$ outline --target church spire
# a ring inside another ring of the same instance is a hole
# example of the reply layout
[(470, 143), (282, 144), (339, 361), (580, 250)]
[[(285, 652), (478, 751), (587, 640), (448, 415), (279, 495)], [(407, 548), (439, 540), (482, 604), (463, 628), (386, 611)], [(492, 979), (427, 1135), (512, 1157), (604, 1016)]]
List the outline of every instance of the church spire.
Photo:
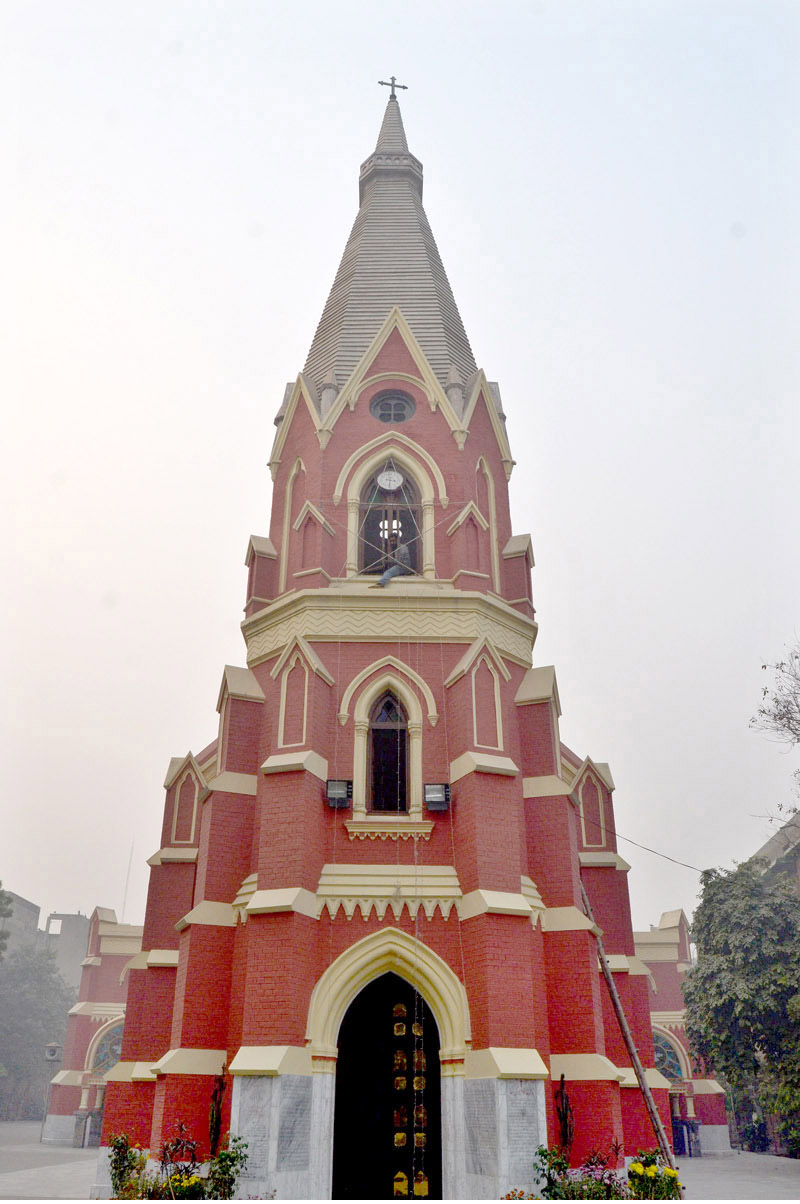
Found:
[(395, 89), (403, 86), (392, 80), (392, 94), (389, 98), (374, 151), (361, 166), (359, 181), (359, 210), (305, 364), (304, 373), (320, 391), (324, 382), (334, 380), (341, 388), (354, 369), (392, 308), (397, 305), (403, 314), (443, 387), (454, 367), (462, 380), (467, 382), (477, 367), (422, 202), (423, 165), (409, 150)]

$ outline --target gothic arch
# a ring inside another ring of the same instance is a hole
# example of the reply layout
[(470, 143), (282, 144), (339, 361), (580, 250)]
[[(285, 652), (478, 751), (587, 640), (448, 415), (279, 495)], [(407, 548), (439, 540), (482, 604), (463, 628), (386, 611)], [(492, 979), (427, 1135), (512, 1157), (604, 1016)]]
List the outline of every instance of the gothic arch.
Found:
[(346, 571), (348, 575), (358, 573), (358, 544), (360, 501), (362, 492), (370, 476), (389, 459), (412, 477), (419, 491), (422, 514), (422, 576), (435, 577), (434, 538), (434, 508), (436, 494), (443, 505), (447, 504), (446, 487), (442, 473), (429, 453), (401, 434), (393, 431), (362, 447), (349, 458), (338, 478), (333, 502), (339, 504), (347, 481), (347, 558)]
[(115, 1028), (123, 1024), (125, 1017), (124, 1011), (118, 1015), (113, 1017), (101, 1026), (92, 1037), (89, 1043), (86, 1053), (84, 1063), (84, 1072), (91, 1072), (96, 1054), (100, 1044), (105, 1036)]
[(662, 1025), (653, 1022), (652, 1027), (653, 1036), (661, 1038), (675, 1053), (684, 1079), (691, 1080), (693, 1076), (688, 1055), (682, 1044), (672, 1032)]
[(434, 727), (439, 719), (433, 694), (426, 681), (408, 665), (394, 657), (388, 656), (378, 660), (367, 666), (351, 680), (343, 695), (338, 716), (340, 724), (345, 725), (349, 717), (349, 709), (354, 695), (365, 680), (373, 673), (383, 668), (392, 669), (406, 676), (423, 694), (427, 707), (429, 724)]
[(340, 1025), (349, 1006), (364, 987), (386, 972), (393, 971), (417, 989), (429, 1005), (438, 1026), (441, 1045), (440, 1056), (442, 1060), (463, 1058), (471, 1041), (469, 1009), (464, 986), (447, 963), (421, 941), (390, 926), (368, 936), (350, 946), (327, 968), (314, 987), (309, 1006), (306, 1037), (313, 1056), (335, 1058)]
[(500, 574), (495, 489), (494, 479), (485, 456), (481, 455), (476, 464), (476, 472), (482, 472), (486, 483), (489, 514), (490, 559), (493, 585), (495, 590), (499, 592), (500, 588)]
[(284, 496), (284, 512), (282, 538), (279, 591), (284, 592), (286, 588), (288, 569), (289, 543), (294, 484), (297, 477), (301, 471), (305, 474), (306, 470), (302, 460), (299, 456), (294, 462), (288, 476)]
[(357, 699), (354, 710), (355, 738), (354, 743), (353, 796), (353, 819), (366, 818), (369, 724), (372, 708), (383, 693), (391, 691), (402, 705), (408, 718), (408, 815), (417, 818), (422, 817), (422, 763), (421, 740), (423, 715), (422, 708), (416, 693), (398, 673), (388, 672), (368, 683)]

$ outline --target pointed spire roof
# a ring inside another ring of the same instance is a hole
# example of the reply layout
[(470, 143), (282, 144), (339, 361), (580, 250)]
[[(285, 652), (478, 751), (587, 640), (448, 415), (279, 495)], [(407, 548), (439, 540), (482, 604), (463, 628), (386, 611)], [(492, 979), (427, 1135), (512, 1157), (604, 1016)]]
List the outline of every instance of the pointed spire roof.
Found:
[(443, 386), (454, 366), (465, 381), (477, 368), (422, 202), (422, 164), (409, 152), (398, 101), (392, 96), (388, 102), (374, 152), (362, 163), (359, 180), (360, 207), (305, 364), (304, 373), (319, 389), (333, 371), (339, 388), (347, 381), (393, 306), (399, 307)]

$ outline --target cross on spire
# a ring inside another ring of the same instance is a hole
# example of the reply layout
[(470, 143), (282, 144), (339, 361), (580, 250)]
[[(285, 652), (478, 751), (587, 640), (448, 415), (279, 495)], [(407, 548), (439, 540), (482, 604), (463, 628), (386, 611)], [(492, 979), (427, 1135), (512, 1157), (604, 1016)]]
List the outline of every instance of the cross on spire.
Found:
[(389, 86), (391, 89), (390, 100), (397, 100), (395, 92), (396, 88), (404, 90), (408, 90), (408, 86), (396, 83), (396, 78), (393, 74), (388, 81), (378, 81), (380, 86)]

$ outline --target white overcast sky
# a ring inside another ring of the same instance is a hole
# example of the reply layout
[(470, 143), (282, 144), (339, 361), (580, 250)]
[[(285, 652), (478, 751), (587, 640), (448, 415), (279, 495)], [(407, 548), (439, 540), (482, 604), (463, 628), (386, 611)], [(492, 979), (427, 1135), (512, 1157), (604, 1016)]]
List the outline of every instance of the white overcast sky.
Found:
[[(770, 835), (766, 816), (789, 802), (798, 757), (747, 728), (766, 677), (760, 666), (798, 636), (798, 283), (800, 7), (795, 0), (562, 0), (392, 4), (185, 0), (4, 0), (0, 7), (1, 305), (0, 366), (3, 407), (3, 808), (0, 873), (6, 886), (51, 910), (122, 909), (129, 852), (134, 849), (125, 919), (142, 922), (149, 855), (158, 847), (167, 761), (213, 739), (222, 665), (244, 663), (240, 623), (248, 535), (267, 533), (271, 488), (266, 464), (285, 384), (300, 371), (357, 207), (357, 169), (376, 139), (391, 72), (410, 87), (400, 101), (411, 150), (424, 162), (426, 208), (478, 362), (500, 384), (517, 466), (511, 484), (514, 530), (533, 534), (539, 634), (534, 663), (556, 665), (563, 709), (562, 736), (574, 750), (612, 765), (619, 833), (700, 868), (745, 859)], [(698, 875), (624, 842), (636, 927), (656, 923), (663, 909), (694, 908)]]

